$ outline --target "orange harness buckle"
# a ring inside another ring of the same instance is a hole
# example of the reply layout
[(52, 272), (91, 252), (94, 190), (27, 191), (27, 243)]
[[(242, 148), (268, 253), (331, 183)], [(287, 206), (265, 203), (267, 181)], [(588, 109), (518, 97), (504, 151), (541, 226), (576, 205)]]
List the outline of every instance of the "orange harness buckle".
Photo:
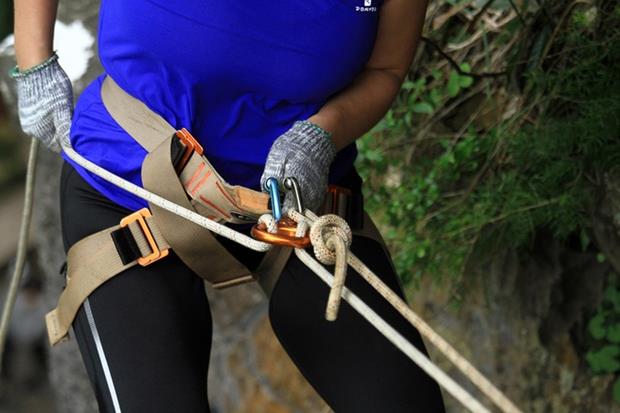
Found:
[(187, 163), (194, 152), (200, 155), (204, 153), (203, 147), (200, 144), (187, 129), (183, 128), (175, 133), (176, 136), (185, 147), (185, 151), (182, 156), (180, 161), (177, 164), (175, 169), (177, 173), (181, 172)]
[(138, 222), (145, 237), (152, 251), (149, 255), (136, 259), (141, 266), (146, 266), (162, 258), (166, 257), (169, 253), (169, 249), (160, 250), (146, 222), (146, 218), (151, 217), (152, 215), (148, 208), (143, 208), (123, 218), (120, 223), (120, 227), (125, 227), (136, 221)]

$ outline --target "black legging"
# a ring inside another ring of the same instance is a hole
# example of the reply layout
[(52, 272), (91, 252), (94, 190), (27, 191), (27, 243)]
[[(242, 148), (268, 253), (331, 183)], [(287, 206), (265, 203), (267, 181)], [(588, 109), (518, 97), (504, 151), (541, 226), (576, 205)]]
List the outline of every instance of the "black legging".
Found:
[[(208, 412), (207, 375), (212, 329), (211, 315), (202, 280), (171, 251), (170, 256), (145, 267), (135, 266), (100, 286), (80, 309), (73, 325), (75, 336), (102, 412)], [(329, 322), (323, 319), (328, 287), (292, 254), (274, 289), (269, 305), (269, 315), (272, 326), (282, 345), (304, 376), (335, 412), (444, 412), (444, 407), (438, 385), (349, 306), (346, 302), (342, 303), (337, 321)], [(61, 177), (61, 209), (62, 233), (65, 250), (88, 235), (119, 223), (120, 219), (132, 212), (112, 202), (91, 187), (69, 164), (64, 163)], [(426, 353), (419, 333), (411, 326), (350, 268), (346, 285), (418, 348)], [(388, 254), (378, 242), (355, 236), (351, 249), (402, 298), (402, 292)], [(218, 236), (219, 240), (250, 268), (254, 268), (263, 254), (243, 247)], [(342, 186), (359, 187), (361, 181), (354, 169)]]

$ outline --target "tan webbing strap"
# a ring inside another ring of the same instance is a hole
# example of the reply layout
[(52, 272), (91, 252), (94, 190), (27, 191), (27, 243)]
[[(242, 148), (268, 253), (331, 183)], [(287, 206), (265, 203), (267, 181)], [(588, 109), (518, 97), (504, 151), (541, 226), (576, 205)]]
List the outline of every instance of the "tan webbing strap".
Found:
[[(257, 218), (264, 213), (270, 212), (268, 207), (269, 195), (263, 192), (255, 191), (236, 185), (230, 185), (221, 177), (205, 156), (194, 153), (180, 175), (182, 182), (188, 184), (187, 192), (207, 210), (206, 216), (219, 222), (226, 221), (236, 223), (248, 222), (230, 215), (231, 210), (241, 215)], [(101, 96), (105, 107), (117, 123), (144, 148), (150, 153), (166, 139), (174, 135), (176, 131), (167, 121), (147, 107), (144, 103), (133, 97), (123, 90), (111, 77), (107, 76), (102, 83)]]
[[(123, 265), (110, 234), (121, 226), (117, 225), (91, 235), (81, 240), (70, 248), (67, 259), (67, 284), (60, 297), (57, 307), (46, 315), (46, 322), (49, 341), (53, 345), (65, 338), (76, 314), (83, 301), (97, 288), (102, 284), (124, 270), (137, 265), (137, 260)], [(136, 221), (128, 225), (143, 256), (147, 256), (151, 251), (147, 240), (140, 226)], [(156, 228), (153, 218), (147, 218), (146, 222), (157, 245), (160, 250), (168, 249), (169, 245)]]
[[(142, 165), (142, 180), (145, 188), (171, 201), (191, 210), (197, 211), (187, 197), (186, 189), (179, 179), (171, 158), (171, 142), (176, 131), (168, 122), (152, 111), (142, 102), (134, 98), (117, 85), (111, 77), (106, 76), (101, 92), (103, 103), (114, 119), (139, 143), (149, 152)], [(186, 220), (175, 214), (150, 204), (150, 209), (157, 221), (159, 227), (176, 253), (186, 265), (199, 275), (217, 286), (230, 284), (231, 280), (247, 281), (252, 279), (252, 274), (246, 267), (229, 253), (214, 237), (210, 231)], [(211, 210), (219, 213), (214, 215), (223, 219), (228, 212), (225, 208), (230, 204), (224, 193), (217, 189), (217, 180), (223, 187), (225, 182), (205, 158), (202, 164), (213, 176), (211, 180), (204, 176), (195, 185), (201, 183), (203, 198), (216, 206)], [(261, 205), (267, 213), (268, 194), (257, 193), (253, 199), (246, 195), (244, 202), (254, 202)], [(196, 155), (191, 157), (189, 162), (199, 162)], [(191, 186), (187, 192), (195, 192)], [(205, 257), (217, 257), (217, 259), (205, 259)], [(182, 179), (188, 180), (187, 176), (181, 175)], [(203, 184), (208, 181), (208, 185)]]
[[(251, 272), (240, 262), (230, 254), (222, 244), (218, 242), (210, 231), (191, 222), (171, 212), (150, 204), (150, 209), (157, 222), (158, 226), (173, 249), (183, 262), (195, 272), (215, 285), (228, 282), (232, 279), (239, 278), (246, 280), (252, 278)], [(142, 180), (145, 188), (181, 206), (195, 211), (176, 173), (172, 162), (170, 150), (172, 135), (150, 153), (144, 161), (142, 167)]]
[[(222, 178), (204, 156), (194, 153), (189, 160), (179, 176), (179, 178), (187, 193), (193, 200), (205, 209), (204, 213), (199, 210), (201, 214), (216, 221), (225, 221), (237, 223), (255, 222), (263, 214), (271, 212), (269, 208), (269, 195), (237, 185), (230, 185)], [(236, 219), (232, 214), (236, 214), (250, 218), (248, 220)]]
[[(228, 185), (204, 157), (194, 153), (180, 177), (176, 173), (171, 157), (171, 145), (175, 129), (141, 102), (124, 92), (111, 78), (107, 76), (102, 87), (102, 96), (106, 108), (117, 122), (142, 146), (149, 152), (142, 166), (142, 179), (145, 188), (186, 208), (203, 214), (219, 212), (219, 220), (228, 220), (226, 214), (238, 207), (241, 215), (260, 215), (267, 212), (269, 195), (238, 186)], [(263, 288), (269, 296), (279, 275), (290, 256), (292, 248), (275, 246), (267, 252), (259, 265), (254, 271), (254, 275), (219, 243), (210, 231), (161, 208), (151, 204), (150, 208), (153, 216), (145, 219), (160, 251), (171, 247), (185, 264), (195, 272), (218, 288), (230, 286), (259, 277)], [(67, 286), (61, 295), (57, 308), (47, 314), (46, 319), (50, 344), (55, 344), (65, 337), (81, 304), (97, 287), (129, 267), (136, 265), (136, 261), (123, 265), (110, 234), (120, 226), (114, 226), (85, 238), (72, 246), (68, 253)], [(135, 221), (128, 226), (144, 258), (151, 253), (152, 249), (139, 224)], [(370, 217), (365, 213), (363, 229), (353, 232), (375, 239), (384, 244), (382, 239)], [(189, 182), (199, 168), (210, 171), (214, 179), (209, 180), (205, 172), (197, 182)]]
[(167, 121), (150, 109), (142, 102), (125, 92), (110, 76), (106, 76), (101, 87), (101, 94), (102, 100), (106, 109), (117, 123), (144, 148), (149, 152), (161, 144), (162, 141), (168, 137), (173, 135), (176, 131)]

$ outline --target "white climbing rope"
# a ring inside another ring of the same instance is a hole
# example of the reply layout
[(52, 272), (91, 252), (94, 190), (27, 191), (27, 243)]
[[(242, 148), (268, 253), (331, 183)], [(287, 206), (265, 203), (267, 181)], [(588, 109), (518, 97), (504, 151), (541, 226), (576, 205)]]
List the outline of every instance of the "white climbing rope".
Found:
[(270, 249), (271, 245), (257, 240), (236, 231), (186, 208), (172, 202), (135, 184), (120, 177), (84, 158), (69, 145), (63, 147), (64, 152), (74, 161), (82, 167), (122, 189), (168, 211), (184, 218), (198, 225), (243, 245), (251, 249), (258, 251), (266, 251)]
[[(427, 339), (440, 351), (474, 384), (505, 413), (518, 413), (522, 412), (515, 405), (464, 357), (437, 333), (376, 275), (352, 253), (348, 251), (347, 255), (342, 257), (353, 268), (404, 317)], [(328, 215), (319, 217), (307, 208), (303, 215), (296, 210), (290, 209), (287, 215), (299, 224), (303, 223), (302, 229), (309, 226), (312, 234), (315, 225), (329, 225), (348, 226), (345, 220), (324, 220)], [(461, 393), (466, 391), (459, 387), (458, 390), (448, 383), (441, 382), (435, 372), (431, 373), (419, 364), (410, 354), (405, 353), (411, 358), (449, 392), (466, 406), (466, 401), (470, 396)], [(318, 276), (323, 267), (304, 250), (296, 249), (296, 253)], [(332, 229), (330, 233), (330, 238), (334, 235), (341, 237), (346, 230), (336, 231)], [(320, 260), (324, 257), (323, 252), (318, 254), (315, 248), (315, 256)], [(314, 230), (319, 233), (325, 233), (324, 228)], [(304, 232), (298, 232), (298, 237)], [(329, 260), (323, 263), (328, 264)], [(433, 369), (438, 367), (433, 365)]]
[[(344, 219), (337, 215), (331, 214), (327, 214), (315, 220), (310, 228), (310, 239), (313, 246), (315, 255), (319, 261), (326, 265), (335, 264), (334, 277), (334, 282), (331, 287), (326, 310), (326, 320), (331, 321), (336, 320), (347, 272), (347, 256), (349, 248), (352, 242), (352, 232)], [(296, 235), (301, 236), (306, 235), (298, 232)]]
[(40, 142), (32, 139), (30, 147), (27, 168), (26, 184), (24, 198), (24, 205), (22, 215), (15, 266), (12, 274), (4, 303), (0, 325), (0, 373), (2, 370), (2, 361), (11, 318), (19, 287), (22, 278), (27, 252), (29, 232), (31, 220), (34, 189), (34, 181), (36, 170), (36, 161)]
[[(402, 300), (379, 279), (374, 273), (349, 251), (352, 237), (350, 228), (342, 218), (330, 214), (319, 217), (307, 209), (302, 214), (290, 208), (289, 216), (297, 222), (297, 236), (304, 235), (309, 229), (312, 244), (315, 249), (315, 256), (326, 264), (335, 264), (335, 278), (322, 265), (303, 249), (295, 248), (296, 255), (325, 282), (331, 287), (326, 313), (326, 317), (332, 320), (336, 318), (341, 297), (343, 298), (391, 342), (450, 393), (470, 411), (486, 413), (490, 411), (424, 355), (345, 286), (347, 264), (351, 266), (454, 364), (486, 395), (505, 413), (517, 413), (521, 412), (512, 402), (426, 323)], [(258, 241), (187, 209), (134, 184), (104, 169), (84, 158), (69, 145), (64, 143), (63, 151), (75, 162), (91, 172), (119, 187), (151, 203), (178, 215), (194, 223), (232, 240), (256, 251), (265, 251), (271, 248), (270, 244)], [(266, 224), (269, 232), (275, 232), (275, 220), (264, 214), (258, 221)], [(10, 317), (12, 304), (6, 303), (2, 319)], [(12, 281), (18, 280), (22, 270), (16, 270)], [(29, 175), (34, 169), (34, 162), (28, 163)], [(24, 214), (25, 219), (30, 217), (30, 212), (25, 209)], [(20, 241), (20, 249), (26, 248)], [(3, 345), (0, 341), (0, 357)], [(26, 196), (32, 193), (31, 188)], [(0, 340), (4, 338), (0, 333)]]
[[(414, 312), (369, 269), (362, 262), (349, 252), (348, 261), (364, 278), (406, 318), (465, 374), (503, 411), (507, 413), (520, 413), (519, 409), (488, 380)], [(154, 204), (247, 247), (259, 251), (266, 251), (272, 246), (256, 240), (180, 206), (138, 186), (102, 168), (86, 159), (67, 145), (62, 148), (70, 158), (83, 167), (117, 186)], [(303, 222), (311, 228), (313, 223), (320, 218), (306, 208), (304, 216), (290, 208), (289, 214), (297, 223)], [(439, 374), (435, 378), (447, 391), (454, 390), (454, 386), (445, 381)], [(452, 394), (461, 402), (473, 397), (461, 388), (468, 396)], [(336, 288), (340, 288), (344, 291), (344, 276), (340, 275)], [(333, 301), (337, 301), (339, 296), (332, 297), (332, 311), (330, 315), (334, 316), (333, 308), (335, 307)], [(303, 257), (302, 249), (295, 249), (297, 256)], [(329, 256), (326, 252), (319, 247), (319, 254)], [(338, 235), (339, 231), (331, 229), (330, 233)], [(471, 411), (480, 412), (487, 410), (480, 410), (476, 407)], [(337, 220), (329, 221), (325, 222), (334, 225)], [(340, 229), (345, 232), (343, 239), (347, 239), (346, 230)], [(298, 231), (304, 231), (302, 226)], [(315, 273), (319, 274), (317, 267)], [(342, 220), (347, 228), (346, 222)], [(443, 377), (447, 377), (444, 372)]]
[[(471, 412), (480, 413), (490, 413), (490, 411), (421, 352), (358, 297), (347, 288), (342, 286), (342, 297), (363, 317), (408, 357), (437, 382)], [(302, 262), (315, 272), (328, 286), (333, 287), (334, 277), (317, 261), (307, 252), (302, 249), (295, 249), (296, 254)]]

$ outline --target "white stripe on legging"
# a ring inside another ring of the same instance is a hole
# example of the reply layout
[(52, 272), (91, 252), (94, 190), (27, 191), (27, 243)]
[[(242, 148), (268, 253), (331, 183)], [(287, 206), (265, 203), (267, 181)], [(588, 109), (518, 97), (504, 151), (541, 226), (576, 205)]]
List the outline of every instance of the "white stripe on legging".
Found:
[(89, 325), (92, 333), (106, 381), (114, 407), (116, 413), (121, 413), (120, 405), (118, 399), (108, 364), (97, 328), (95, 322), (88, 299), (86, 299), (84, 303), (84, 307)]

